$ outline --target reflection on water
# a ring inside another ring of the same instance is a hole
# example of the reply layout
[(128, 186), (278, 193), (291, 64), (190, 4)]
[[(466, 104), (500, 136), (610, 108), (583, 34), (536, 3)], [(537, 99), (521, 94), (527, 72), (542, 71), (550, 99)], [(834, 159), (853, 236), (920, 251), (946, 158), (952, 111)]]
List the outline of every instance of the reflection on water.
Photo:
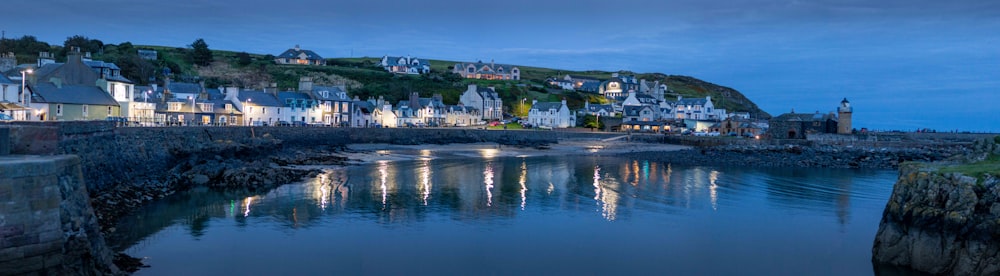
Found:
[[(575, 157), (501, 158), (496, 149), (483, 149), (479, 158), (461, 159), (436, 158), (431, 151), (415, 152), (416, 161), (378, 161), (371, 165), (329, 169), (314, 179), (282, 186), (264, 194), (223, 193), (200, 189), (176, 195), (142, 209), (124, 220), (109, 242), (153, 265), (139, 273), (162, 274), (218, 273), (227, 274), (325, 274), (328, 266), (336, 264), (342, 273), (410, 274), (415, 271), (469, 274), (519, 273), (602, 274), (625, 271), (662, 274), (663, 270), (683, 274), (871, 274), (870, 243), (896, 174), (890, 171), (681, 167), (651, 161), (604, 157)], [(488, 260), (517, 255), (523, 268), (511, 267)], [(607, 252), (600, 262), (590, 262), (597, 252)], [(731, 265), (716, 265), (719, 259)], [(198, 254), (179, 253), (196, 250)]]

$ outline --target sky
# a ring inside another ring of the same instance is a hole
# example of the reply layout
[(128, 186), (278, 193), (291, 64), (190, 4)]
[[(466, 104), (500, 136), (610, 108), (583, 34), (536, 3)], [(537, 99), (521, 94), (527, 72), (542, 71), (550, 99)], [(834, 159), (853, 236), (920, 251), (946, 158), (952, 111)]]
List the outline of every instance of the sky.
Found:
[(501, 63), (562, 69), (649, 72), (691, 76), (738, 90), (774, 116), (788, 112), (831, 112), (845, 97), (853, 104), (854, 127), (884, 130), (913, 130), (924, 128), (946, 131), (1000, 132), (1000, 24), (1000, 1), (964, 0), (841, 0), (751, 0), (737, 1), (681, 0), (552, 1), (538, 0), (481, 1), (437, 0), (414, 1), (410, 0), (297, 0), (275, 1), (253, 0), (182, 0), (160, 1), (136, 0), (6, 0), (5, 10), (12, 11), (0, 16), (0, 28), (8, 38), (32, 35), (51, 44), (61, 44), (69, 36), (82, 35), (114, 44), (128, 41), (138, 45), (186, 46), (203, 37), (210, 48), (276, 55), (298, 44), (327, 58), (396, 55), (463, 61), (492, 60)]

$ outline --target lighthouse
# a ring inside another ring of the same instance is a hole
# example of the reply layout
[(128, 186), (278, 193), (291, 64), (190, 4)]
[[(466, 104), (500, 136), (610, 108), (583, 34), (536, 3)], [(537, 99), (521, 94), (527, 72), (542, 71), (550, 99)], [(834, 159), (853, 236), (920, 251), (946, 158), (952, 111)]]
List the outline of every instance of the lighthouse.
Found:
[(850, 103), (845, 97), (838, 108), (838, 119), (837, 134), (852, 134), (852, 115), (853, 109), (850, 105)]

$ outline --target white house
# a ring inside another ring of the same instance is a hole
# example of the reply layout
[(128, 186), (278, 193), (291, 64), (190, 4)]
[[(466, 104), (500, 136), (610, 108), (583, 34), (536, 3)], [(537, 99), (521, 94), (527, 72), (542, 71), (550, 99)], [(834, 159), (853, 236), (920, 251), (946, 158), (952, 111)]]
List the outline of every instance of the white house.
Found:
[(520, 80), (520, 69), (516, 66), (504, 64), (497, 64), (491, 61), (490, 63), (484, 63), (481, 61), (474, 63), (458, 63), (453, 66), (453, 72), (460, 75), (465, 78), (496, 80)]
[(474, 84), (469, 84), (467, 90), (460, 97), (460, 102), (465, 106), (474, 108), (478, 110), (482, 116), (481, 119), (486, 121), (499, 120), (503, 120), (502, 100), (493, 87), (481, 88)]
[(387, 71), (392, 73), (407, 74), (423, 74), (431, 72), (429, 61), (420, 59), (415, 57), (405, 56), (407, 57), (396, 57), (384, 56), (380, 61), (380, 65)]
[(307, 77), (301, 77), (299, 83), (299, 91), (308, 95), (315, 103), (321, 111), (318, 121), (333, 126), (341, 126), (351, 124), (352, 113), (354, 100), (348, 97), (345, 86), (319, 86), (314, 84), (311, 78)]
[(447, 106), (445, 116), (445, 126), (468, 126), (473, 125), (480, 120), (480, 115), (478, 110), (474, 108), (465, 106), (461, 104), (456, 105), (451, 105)]
[(628, 106), (625, 106), (623, 112), (623, 122), (634, 121), (654, 121), (658, 119), (659, 114), (658, 110), (654, 110), (653, 106), (645, 105), (632, 105)]
[(561, 102), (538, 102), (533, 99), (531, 109), (529, 110), (528, 121), (531, 125), (539, 127), (563, 128), (574, 127), (576, 124), (576, 114), (570, 110), (566, 104), (566, 100), (562, 100)]
[(132, 104), (134, 97), (134, 83), (121, 75), (121, 70), (116, 64), (107, 62), (90, 60), (88, 56), (84, 56), (83, 62), (89, 66), (99, 74), (100, 78), (97, 82), (97, 85), (109, 93), (111, 97), (115, 99), (119, 104), (121, 108), (121, 116), (128, 117), (138, 117), (138, 112), (134, 109), (138, 107)]
[(726, 113), (724, 109), (715, 109), (710, 96), (703, 98), (686, 99), (678, 95), (678, 100), (674, 105), (673, 111), (674, 115), (673, 118), (680, 119), (703, 120), (720, 120), (726, 118)]

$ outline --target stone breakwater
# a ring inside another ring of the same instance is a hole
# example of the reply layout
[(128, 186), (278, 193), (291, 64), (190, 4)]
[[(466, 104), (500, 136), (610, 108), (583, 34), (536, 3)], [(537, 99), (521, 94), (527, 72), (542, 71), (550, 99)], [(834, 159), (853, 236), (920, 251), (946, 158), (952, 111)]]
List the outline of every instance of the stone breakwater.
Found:
[(910, 161), (938, 161), (966, 151), (966, 147), (957, 145), (945, 146), (906, 148), (843, 147), (835, 146), (766, 145), (724, 145), (720, 146), (697, 147), (692, 149), (664, 153), (656, 152), (643, 152), (631, 154), (636, 157), (682, 165), (702, 165), (725, 166), (754, 167), (804, 167), (827, 168), (871, 168), (890, 169), (897, 168), (900, 163)]
[(16, 156), (0, 157), (0, 275), (87, 275), (120, 274), (118, 268), (113, 262), (113, 252), (106, 245), (93, 212), (80, 168), (80, 159), (75, 156), (62, 155), (58, 156)]
[[(972, 147), (972, 153), (939, 163), (908, 163), (901, 166), (899, 178), (884, 212), (873, 246), (873, 263), (910, 269), (933, 274), (968, 275), (1000, 275), (1000, 194), (1000, 171), (993, 165), (1000, 154), (1000, 136), (993, 141), (985, 140), (975, 143)], [(974, 173), (976, 177), (964, 175), (955, 170)]]

